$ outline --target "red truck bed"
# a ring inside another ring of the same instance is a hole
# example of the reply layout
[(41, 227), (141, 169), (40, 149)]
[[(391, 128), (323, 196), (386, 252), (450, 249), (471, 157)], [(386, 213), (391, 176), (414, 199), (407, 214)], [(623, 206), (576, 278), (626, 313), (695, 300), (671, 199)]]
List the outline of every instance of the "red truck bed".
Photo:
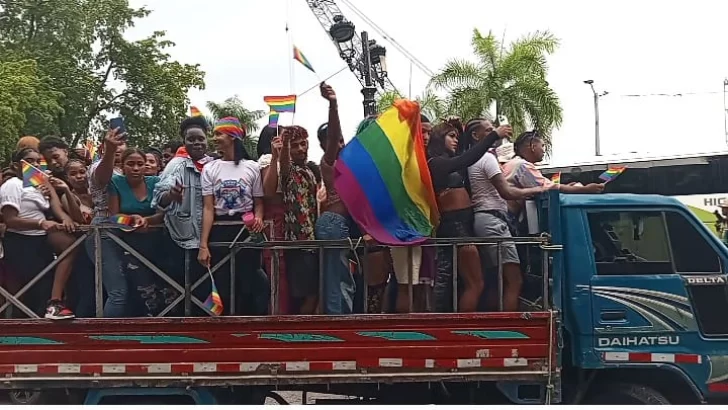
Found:
[(53, 322), (45, 320), (0, 320), (0, 380), (5, 388), (206, 385), (276, 385), (322, 383), (396, 382), (400, 381), (541, 380), (555, 371), (554, 318), (550, 312), (521, 313), (429, 314), (345, 316), (336, 317), (316, 316), (129, 319), (85, 319), (66, 322)]

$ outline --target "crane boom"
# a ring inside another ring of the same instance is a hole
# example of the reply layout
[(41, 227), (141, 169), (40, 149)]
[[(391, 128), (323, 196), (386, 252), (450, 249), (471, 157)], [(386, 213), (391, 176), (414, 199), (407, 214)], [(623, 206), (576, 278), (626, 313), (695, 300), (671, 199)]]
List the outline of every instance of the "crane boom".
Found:
[[(362, 87), (367, 88), (365, 59), (363, 53), (363, 43), (361, 37), (356, 32), (352, 23), (345, 18), (341, 10), (334, 0), (306, 0), (309, 7), (339, 52), (339, 56), (346, 62), (349, 68), (356, 76)], [(370, 74), (373, 84), (379, 93), (397, 90), (387, 76), (386, 69), (383, 64), (372, 64)], [(370, 48), (375, 43), (370, 41)], [(343, 38), (347, 41), (339, 41)]]

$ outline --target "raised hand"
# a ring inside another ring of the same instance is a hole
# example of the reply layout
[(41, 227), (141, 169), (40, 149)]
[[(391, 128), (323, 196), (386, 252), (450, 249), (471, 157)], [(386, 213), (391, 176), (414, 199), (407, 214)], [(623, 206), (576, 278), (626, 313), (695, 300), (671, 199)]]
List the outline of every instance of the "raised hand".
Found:
[(321, 93), (322, 97), (331, 103), (336, 103), (337, 99), (336, 95), (332, 87), (324, 82), (322, 82), (320, 86)]

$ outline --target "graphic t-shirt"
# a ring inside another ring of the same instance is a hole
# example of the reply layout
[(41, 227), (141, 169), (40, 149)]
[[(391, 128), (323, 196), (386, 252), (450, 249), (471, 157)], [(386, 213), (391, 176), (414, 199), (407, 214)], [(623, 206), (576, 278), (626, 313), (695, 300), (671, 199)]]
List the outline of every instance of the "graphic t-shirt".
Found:
[(225, 161), (220, 158), (205, 165), (201, 175), (201, 182), (202, 196), (214, 196), (216, 215), (234, 215), (248, 212), (253, 210), (253, 198), (263, 198), (263, 190), (259, 164), (255, 161), (243, 160), (237, 165), (232, 161)]

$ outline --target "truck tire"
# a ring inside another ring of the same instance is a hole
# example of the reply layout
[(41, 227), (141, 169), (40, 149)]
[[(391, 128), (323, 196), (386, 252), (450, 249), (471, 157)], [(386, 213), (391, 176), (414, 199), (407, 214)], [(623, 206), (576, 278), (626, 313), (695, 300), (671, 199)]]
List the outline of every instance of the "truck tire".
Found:
[(584, 404), (601, 405), (615, 405), (619, 404), (646, 405), (669, 405), (670, 403), (667, 398), (656, 390), (647, 386), (631, 384), (609, 384), (602, 387), (592, 386), (595, 392), (587, 397)]
[(36, 405), (43, 404), (44, 396), (40, 390), (12, 390), (8, 392), (8, 397), (11, 404), (18, 405)]

